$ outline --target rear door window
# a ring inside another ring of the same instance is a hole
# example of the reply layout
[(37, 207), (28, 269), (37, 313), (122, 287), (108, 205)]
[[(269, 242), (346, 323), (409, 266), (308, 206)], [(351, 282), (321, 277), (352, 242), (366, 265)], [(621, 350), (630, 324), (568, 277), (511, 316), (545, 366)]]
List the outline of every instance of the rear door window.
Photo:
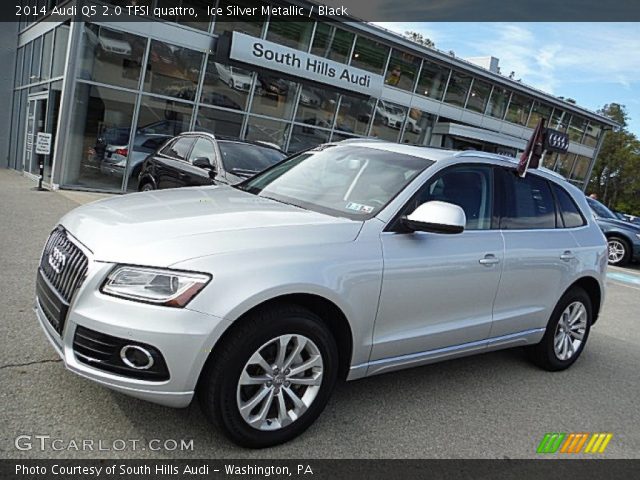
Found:
[(550, 186), (547, 180), (529, 172), (525, 178), (521, 178), (512, 170), (503, 170), (504, 200), (504, 210), (500, 225), (502, 229), (556, 229), (556, 212), (555, 203)]

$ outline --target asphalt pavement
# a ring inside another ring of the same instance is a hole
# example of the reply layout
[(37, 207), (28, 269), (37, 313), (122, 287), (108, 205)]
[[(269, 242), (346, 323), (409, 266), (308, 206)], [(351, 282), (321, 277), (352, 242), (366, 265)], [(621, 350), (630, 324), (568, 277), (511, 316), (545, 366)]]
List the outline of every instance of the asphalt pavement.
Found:
[(133, 399), (106, 389), (66, 371), (41, 330), (32, 311), (37, 260), (48, 233), (64, 213), (101, 195), (75, 192), (34, 192), (32, 182), (12, 171), (0, 169), (0, 457), (9, 458), (353, 458), (534, 458), (538, 445), (546, 432), (611, 432), (613, 436), (602, 458), (639, 458), (640, 452), (640, 268), (612, 269), (607, 294), (602, 316), (594, 327), (585, 352), (574, 366), (565, 372), (546, 373), (527, 362), (521, 350), (501, 351), (408, 370), (339, 385), (323, 415), (304, 435), (286, 445), (258, 451), (242, 449), (230, 443), (208, 424), (196, 403), (185, 409), (176, 410)]

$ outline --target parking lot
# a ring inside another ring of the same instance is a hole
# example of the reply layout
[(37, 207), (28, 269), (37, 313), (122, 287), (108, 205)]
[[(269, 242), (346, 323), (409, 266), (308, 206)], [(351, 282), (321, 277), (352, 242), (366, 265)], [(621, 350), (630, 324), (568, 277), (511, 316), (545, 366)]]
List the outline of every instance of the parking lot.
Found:
[[(254, 451), (237, 448), (209, 426), (196, 403), (185, 409), (175, 410), (136, 400), (103, 388), (66, 371), (41, 330), (32, 311), (36, 268), (43, 243), (60, 216), (80, 204), (101, 196), (76, 192), (33, 192), (33, 183), (12, 171), (0, 170), (1, 251), (0, 360), (0, 456), (7, 458), (171, 458), (535, 458), (537, 446), (546, 432), (610, 432), (614, 436), (603, 456), (607, 458), (638, 458), (640, 450), (640, 375), (640, 265), (624, 269), (610, 269), (607, 296), (602, 315), (592, 331), (585, 353), (570, 370), (550, 374), (528, 363), (521, 350), (497, 352), (389, 374), (340, 385), (322, 416), (305, 434), (290, 443), (271, 449)], [(41, 451), (39, 442), (33, 441), (33, 449), (17, 450), (14, 439), (21, 435), (43, 435), (62, 440)], [(138, 440), (137, 448), (114, 449), (117, 440)], [(95, 450), (79, 451), (69, 445), (94, 440)], [(193, 440), (191, 449), (181, 451), (172, 448), (182, 440)], [(150, 440), (160, 440), (153, 445), (168, 447), (158, 450), (145, 447)], [(96, 450), (99, 443), (108, 450)]]

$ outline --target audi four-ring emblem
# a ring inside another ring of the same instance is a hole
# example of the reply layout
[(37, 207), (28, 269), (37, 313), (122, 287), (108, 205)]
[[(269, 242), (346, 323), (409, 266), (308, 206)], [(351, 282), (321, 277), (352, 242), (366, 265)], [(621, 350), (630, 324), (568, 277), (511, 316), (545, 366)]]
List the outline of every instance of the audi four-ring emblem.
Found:
[(50, 253), (48, 257), (48, 263), (57, 274), (60, 274), (63, 270), (66, 264), (66, 256), (58, 247), (54, 247)]

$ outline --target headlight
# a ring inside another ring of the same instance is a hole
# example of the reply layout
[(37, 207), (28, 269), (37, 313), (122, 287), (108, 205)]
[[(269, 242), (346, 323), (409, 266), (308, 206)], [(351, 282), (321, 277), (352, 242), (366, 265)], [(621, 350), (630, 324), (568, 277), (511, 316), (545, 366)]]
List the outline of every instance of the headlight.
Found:
[(127, 299), (172, 307), (182, 308), (188, 304), (206, 285), (212, 278), (206, 274), (149, 268), (125, 266), (117, 266), (111, 272), (99, 291), (105, 294)]

